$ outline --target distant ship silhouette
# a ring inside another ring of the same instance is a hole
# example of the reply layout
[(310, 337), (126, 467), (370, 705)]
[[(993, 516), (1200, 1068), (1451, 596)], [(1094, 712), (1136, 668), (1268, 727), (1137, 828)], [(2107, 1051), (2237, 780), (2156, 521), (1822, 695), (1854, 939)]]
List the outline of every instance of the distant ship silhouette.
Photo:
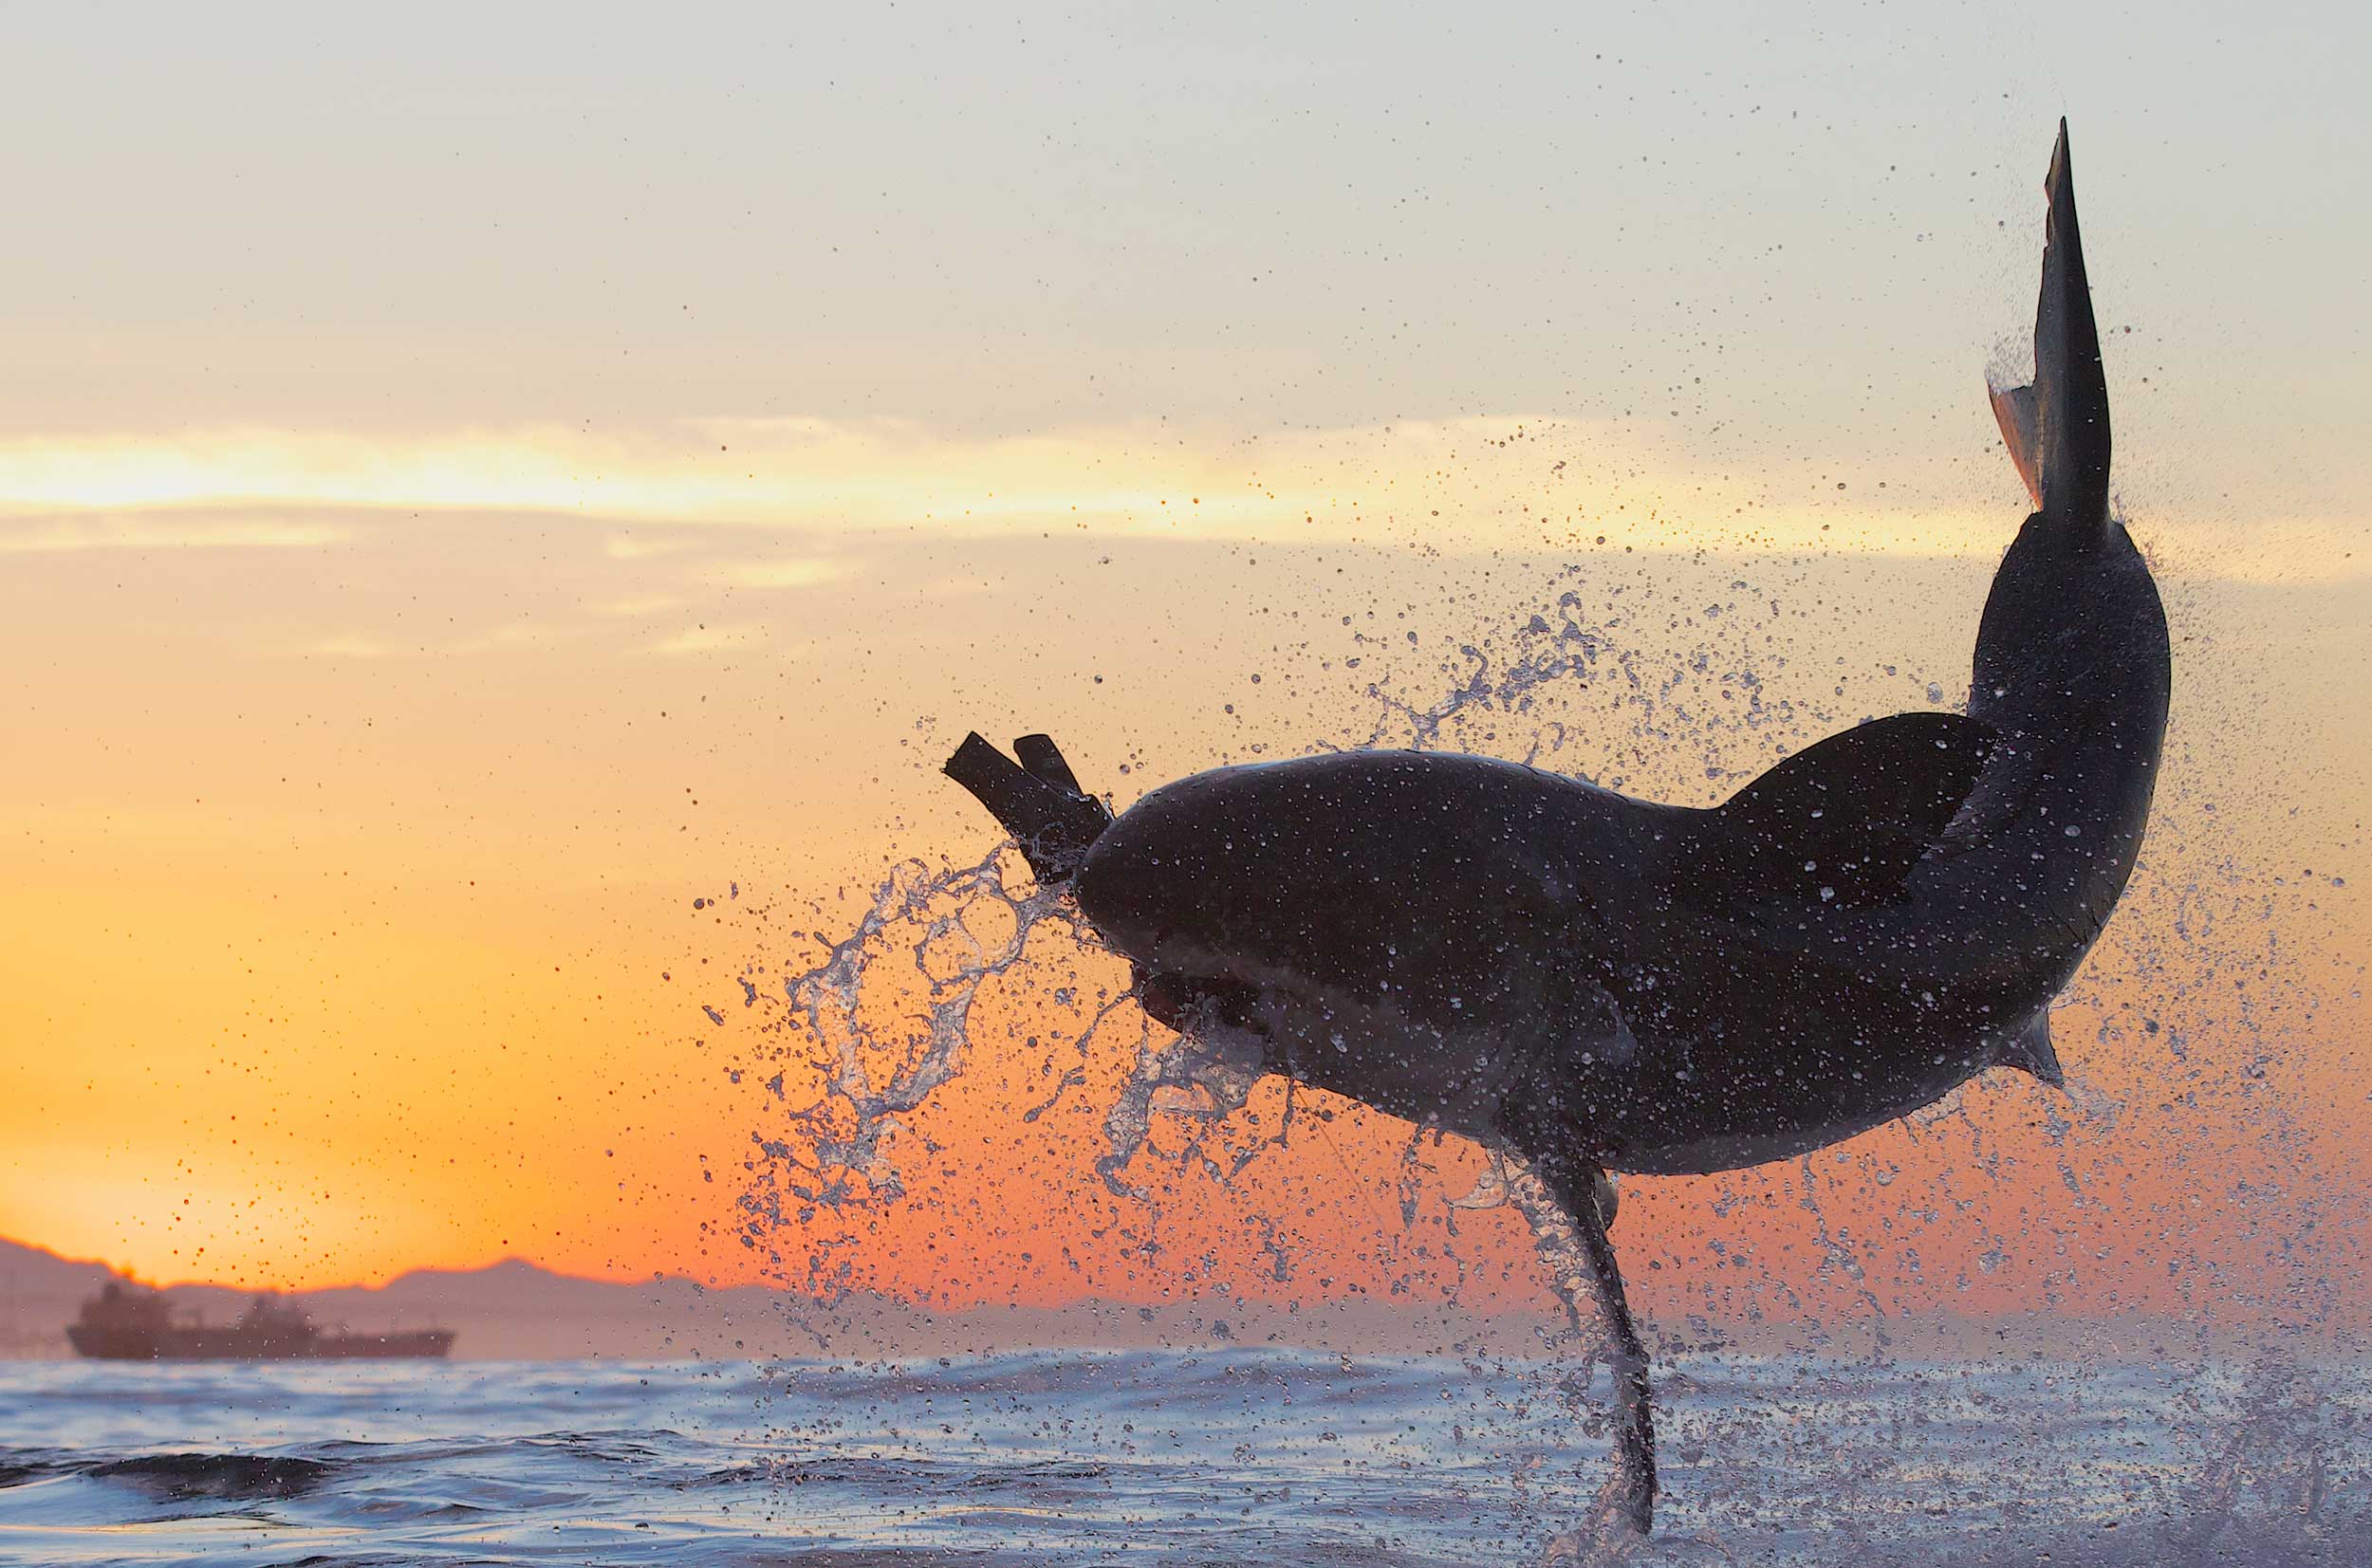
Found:
[(269, 1293), (258, 1295), (234, 1325), (207, 1325), (194, 1312), (178, 1319), (161, 1292), (111, 1280), (98, 1296), (83, 1302), (78, 1319), (65, 1330), (74, 1348), (83, 1357), (117, 1360), (197, 1359), (423, 1358), (447, 1356), (455, 1337), (453, 1331), (437, 1328), (372, 1334), (324, 1333), (304, 1310)]

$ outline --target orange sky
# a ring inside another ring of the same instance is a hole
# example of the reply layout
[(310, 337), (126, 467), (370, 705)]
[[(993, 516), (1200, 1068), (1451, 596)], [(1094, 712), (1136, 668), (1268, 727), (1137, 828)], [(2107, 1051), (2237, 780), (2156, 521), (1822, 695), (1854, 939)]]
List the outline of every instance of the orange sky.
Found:
[[(780, 38), (754, 13), (732, 59), (672, 36), (556, 41), (495, 28), (467, 62), (405, 36), (345, 51), (38, 22), (23, 46), (46, 64), (0, 115), (90, 122), (87, 145), (28, 173), (0, 277), (0, 1233), (172, 1279), (323, 1284), (520, 1254), (576, 1272), (807, 1280), (811, 1269), (956, 1302), (1209, 1290), (1539, 1299), (1511, 1215), (1447, 1210), (1477, 1159), (1453, 1144), (1404, 1171), (1405, 1128), (1321, 1100), (1231, 1184), (1143, 1156), (1158, 1212), (1112, 1200), (1091, 1169), (1132, 1032), (1080, 1058), (1079, 1007), (1116, 974), (1053, 936), (980, 1000), (970, 1063), (891, 1144), (907, 1197), (743, 1238), (749, 1162), (818, 1080), (782, 994), (900, 860), (970, 864), (993, 831), (936, 767), (963, 732), (1047, 729), (1117, 802), (1207, 765), (1411, 735), (1407, 719), (1525, 655), (1533, 616), (1595, 636), (1600, 662), (1517, 710), (1473, 706), (1439, 740), (1702, 804), (1788, 750), (1872, 713), (1957, 703), (1990, 568), (2023, 513), (1978, 373), (2030, 309), (2048, 126), (2076, 88), (2087, 247), (2108, 341), (2122, 500), (2159, 567), (2178, 637), (2171, 760), (2142, 873), (2056, 1026), (2073, 1098), (1996, 1074), (1945, 1115), (1766, 1171), (1627, 1185), (1618, 1239), (1649, 1311), (2119, 1310), (2364, 1319), (2372, 1162), (2361, 967), (2372, 607), (2360, 214), (2324, 176), (2369, 134), (2345, 72), (2171, 22), (2141, 40), (2073, 24), (2055, 86), (1999, 86), (2029, 29), (1996, 15), (1876, 30), (1859, 14), (1726, 44), (1634, 17), (1584, 39), (1546, 13), (1534, 48), (1398, 19), (1349, 41), (1278, 19), (1256, 49), (1216, 24), (1157, 38), (1132, 14), (1019, 39), (978, 24), (856, 17)], [(1273, 1084), (1219, 1135), (1242, 1145), (1277, 1130)]]
[[(0, 1231), (170, 1277), (323, 1283), (520, 1252), (569, 1270), (805, 1280), (819, 1255), (853, 1281), (960, 1302), (1230, 1288), (1291, 1296), (1455, 1289), (1478, 1306), (1533, 1300), (1526, 1250), (1508, 1212), (1449, 1213), (1478, 1168), (1472, 1150), (1425, 1150), (1413, 1223), (1401, 1218), (1403, 1129), (1353, 1108), (1301, 1126), (1229, 1186), (1179, 1170), (1156, 1217), (1106, 1196), (1091, 1166), (1135, 1030), (1112, 1024), (1082, 1063), (1079, 1001), (1121, 976), (1052, 932), (980, 1002), (970, 1064), (890, 1147), (908, 1196), (741, 1243), (745, 1162), (817, 1088), (808, 1042), (786, 1028), (782, 982), (849, 931), (895, 857), (971, 860), (994, 834), (936, 768), (961, 728), (1049, 728), (1120, 802), (1195, 766), (1409, 733), (1370, 684), (1424, 709), (1512, 656), (1536, 611), (1603, 637), (1599, 668), (1544, 689), (1528, 713), (1468, 709), (1441, 743), (1548, 760), (1662, 799), (1709, 802), (1769, 758), (1867, 713), (1955, 699), (1990, 562), (1850, 548), (1824, 556), (1695, 557), (1606, 544), (1443, 556), (1385, 525), (1381, 543), (1279, 546), (1186, 538), (877, 535), (840, 543), (841, 576), (758, 594), (737, 585), (737, 563), (783, 559), (771, 539), (618, 559), (602, 535), (495, 518), (473, 531), (366, 528), (341, 544), (55, 550), (7, 607), (24, 669), (10, 732), (46, 737), (13, 757), (5, 990), (14, 1040), (0, 1097)], [(1794, 1164), (1722, 1179), (1632, 1183), (1621, 1229), (1651, 1303), (1854, 1314), (1865, 1301), (1995, 1310), (2048, 1295), (2088, 1310), (2270, 1290), (2288, 1315), (2360, 1309), (2365, 1134), (2357, 895), (2331, 882), (2360, 857), (2362, 714), (2286, 666), (2362, 667), (2355, 584), (2172, 581), (2181, 701), (2147, 864), (2057, 1027), (2075, 1099), (1997, 1074), (1932, 1129), (1881, 1131), (1811, 1162), (1820, 1217)], [(635, 581), (705, 599), (680, 628), (749, 628), (675, 651), (605, 603)], [(1534, 474), (1572, 458), (1493, 447), (1465, 470)], [(1274, 1087), (1257, 1097), (1236, 1141), (1275, 1132)], [(1864, 1272), (1822, 1267), (1819, 1217)]]

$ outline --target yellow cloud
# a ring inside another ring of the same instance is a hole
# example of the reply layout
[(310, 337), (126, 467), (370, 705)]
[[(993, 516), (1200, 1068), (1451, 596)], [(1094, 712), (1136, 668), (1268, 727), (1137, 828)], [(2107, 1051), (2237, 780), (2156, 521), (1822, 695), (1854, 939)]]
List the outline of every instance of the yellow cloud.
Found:
[[(1712, 461), (1671, 435), (1621, 421), (1579, 422), (1510, 415), (1248, 434), (1152, 421), (989, 436), (954, 436), (899, 420), (703, 419), (611, 434), (545, 424), (380, 440), (331, 433), (240, 429), (154, 436), (27, 438), (0, 444), (0, 548), (55, 549), (176, 544), (330, 544), (341, 532), (320, 522), (226, 520), (225, 508), (336, 512), (568, 514), (605, 524), (610, 559), (635, 561), (695, 551), (697, 527), (744, 526), (834, 534), (922, 527), (943, 534), (1023, 529), (1310, 543), (1347, 539), (1534, 549), (1600, 539), (1641, 548), (1788, 552), (1835, 548), (1923, 556), (1989, 556), (2004, 546), (2023, 509), (2006, 459), (1993, 485), (1951, 463), (1914, 485), (1846, 487), (1808, 458)], [(2268, 581), (2352, 579), (2366, 572), (2364, 524), (2346, 518), (2247, 519), (2141, 515), (2136, 532), (2210, 576)], [(812, 557), (744, 568), (742, 586), (799, 588), (831, 581), (848, 569)]]
[(616, 535), (604, 543), (604, 553), (613, 561), (635, 561), (679, 554), (693, 547), (693, 541), (679, 536), (663, 536), (638, 538), (628, 535)]
[(732, 569), (729, 580), (736, 586), (759, 588), (798, 588), (821, 585), (843, 579), (853, 571), (853, 563), (844, 560), (826, 558), (791, 558), (748, 564)]
[(584, 607), (594, 615), (615, 618), (644, 618), (682, 607), (686, 601), (683, 596), (673, 594), (654, 594), (618, 598), (589, 603)]
[(745, 647), (752, 643), (766, 640), (769, 635), (768, 627), (753, 623), (698, 625), (649, 645), (649, 652), (663, 655), (677, 655), (709, 652), (721, 649)]
[(318, 655), (336, 658), (375, 659), (401, 656), (419, 651), (360, 634), (343, 634), (319, 640), (308, 647), (306, 652)]
[(195, 517), (120, 517), (103, 514), (67, 518), (46, 517), (15, 520), (0, 513), (0, 553), (65, 552), (102, 549), (146, 549), (194, 547), (319, 547), (343, 542), (350, 533), (344, 528), (325, 524), (257, 520), (223, 520)]

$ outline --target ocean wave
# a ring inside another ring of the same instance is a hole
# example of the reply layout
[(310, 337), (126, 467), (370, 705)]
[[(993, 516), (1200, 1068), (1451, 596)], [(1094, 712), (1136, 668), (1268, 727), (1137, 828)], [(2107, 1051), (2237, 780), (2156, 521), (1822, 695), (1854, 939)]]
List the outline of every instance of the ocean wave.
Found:
[[(250, 1381), (232, 1367), (177, 1380), (172, 1399), (141, 1402), (137, 1371), (66, 1365), (12, 1370), (0, 1408), (0, 1560), (53, 1563), (708, 1563), (1130, 1565), (1525, 1562), (1584, 1508), (1603, 1465), (1603, 1382), (1548, 1366), (1456, 1357), (1362, 1357), (1235, 1350), (659, 1368), (582, 1364), (373, 1372), (326, 1367)], [(1666, 1510), (1640, 1568), (1708, 1564), (2028, 1567), (2047, 1551), (2057, 1568), (2215, 1562), (2219, 1568), (2328, 1568), (2372, 1560), (2372, 1386), (2360, 1370), (2319, 1369), (2284, 1388), (2217, 1370), (2046, 1367), (2039, 1364), (1807, 1364), (1695, 1356), (1667, 1377)]]

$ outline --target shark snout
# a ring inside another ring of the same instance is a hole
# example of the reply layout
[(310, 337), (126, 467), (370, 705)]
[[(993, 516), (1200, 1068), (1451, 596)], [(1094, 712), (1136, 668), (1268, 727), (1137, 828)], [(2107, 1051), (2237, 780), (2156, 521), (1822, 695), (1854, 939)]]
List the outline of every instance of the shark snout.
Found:
[(1097, 842), (1073, 876), (1072, 890), (1081, 912), (1107, 944), (1140, 964), (1153, 966), (1182, 933), (1191, 940), (1207, 915), (1194, 895), (1200, 879), (1183, 857), (1122, 824)]

